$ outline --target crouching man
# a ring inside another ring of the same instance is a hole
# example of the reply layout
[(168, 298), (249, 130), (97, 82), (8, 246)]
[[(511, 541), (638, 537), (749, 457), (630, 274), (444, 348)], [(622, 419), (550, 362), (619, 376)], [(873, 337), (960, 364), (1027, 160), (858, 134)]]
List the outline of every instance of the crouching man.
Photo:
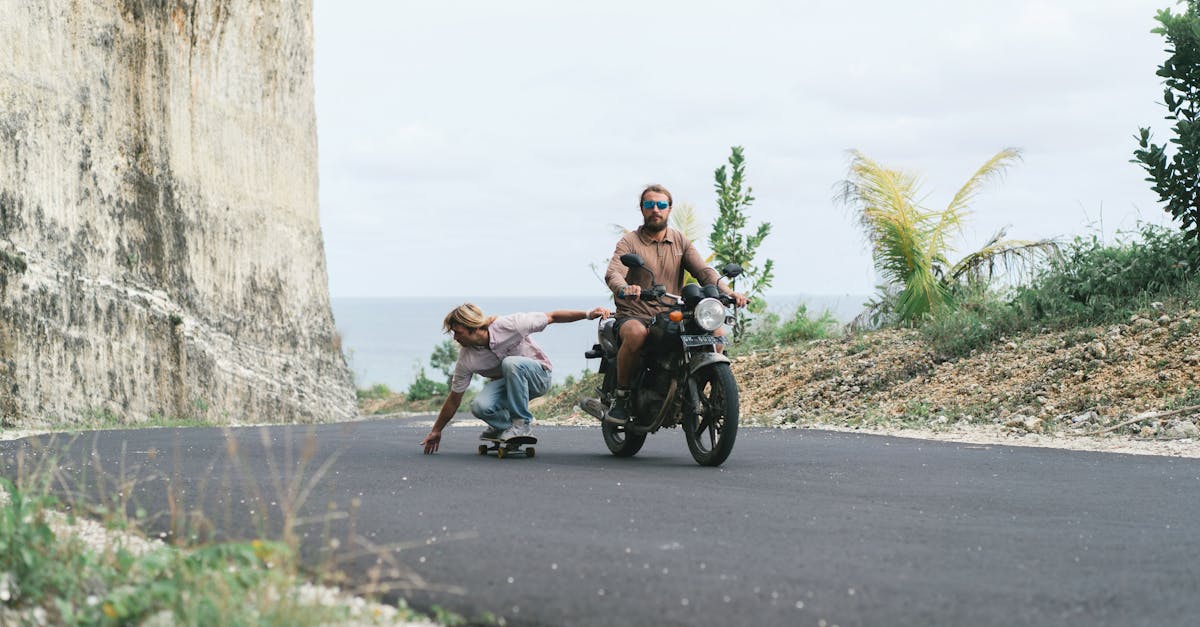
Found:
[(455, 415), (475, 373), (491, 379), (471, 403), (471, 413), (489, 425), (480, 438), (507, 438), (530, 435), (532, 416), (529, 409), (529, 401), (546, 393), (550, 385), (552, 365), (542, 350), (530, 337), (553, 323), (564, 323), (610, 316), (609, 310), (599, 307), (589, 311), (563, 310), (548, 312), (518, 313), (501, 316), (485, 316), (478, 306), (468, 303), (453, 309), (444, 319), (443, 327), (461, 347), (451, 382), (450, 391), (429, 434), (421, 442), (427, 455), (438, 451), (443, 430)]

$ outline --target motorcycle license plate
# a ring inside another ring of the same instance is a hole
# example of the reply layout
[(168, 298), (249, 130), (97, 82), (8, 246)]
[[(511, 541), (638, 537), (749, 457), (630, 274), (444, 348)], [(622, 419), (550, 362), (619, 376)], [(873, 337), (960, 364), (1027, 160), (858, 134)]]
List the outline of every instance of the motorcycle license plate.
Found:
[(693, 347), (715, 345), (725, 345), (728, 343), (723, 336), (703, 335), (680, 335), (683, 345), (688, 348)]

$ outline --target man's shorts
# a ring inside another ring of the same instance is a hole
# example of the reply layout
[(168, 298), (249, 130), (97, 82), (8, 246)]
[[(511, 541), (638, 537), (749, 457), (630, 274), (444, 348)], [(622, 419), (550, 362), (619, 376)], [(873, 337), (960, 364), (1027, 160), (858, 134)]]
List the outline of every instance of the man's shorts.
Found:
[(630, 317), (616, 317), (614, 324), (613, 331), (617, 339), (619, 345), (620, 339), (620, 329), (621, 325), (628, 321), (636, 321), (641, 322), (647, 329), (652, 321), (648, 318)]

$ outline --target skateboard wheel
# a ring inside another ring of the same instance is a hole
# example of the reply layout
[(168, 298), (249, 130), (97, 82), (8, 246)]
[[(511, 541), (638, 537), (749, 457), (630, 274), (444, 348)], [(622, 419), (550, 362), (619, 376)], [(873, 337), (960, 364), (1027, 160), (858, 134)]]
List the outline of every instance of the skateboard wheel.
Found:
[(483, 444), (478, 445), (478, 454), (481, 455), (486, 455), (488, 450), (488, 446)]
[(504, 458), (506, 453), (506, 449), (502, 447), (497, 449), (497, 454), (498, 458)]
[(536, 450), (532, 447), (527, 447), (525, 450), (527, 457), (531, 457), (529, 458), (535, 457)]

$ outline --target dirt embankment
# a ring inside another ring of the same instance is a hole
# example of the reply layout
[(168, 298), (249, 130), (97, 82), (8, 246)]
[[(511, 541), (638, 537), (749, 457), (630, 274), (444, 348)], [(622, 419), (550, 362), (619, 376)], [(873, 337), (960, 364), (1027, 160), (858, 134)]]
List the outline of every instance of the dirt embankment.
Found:
[[(962, 359), (940, 359), (915, 330), (887, 330), (770, 349), (734, 358), (734, 370), (739, 382), (743, 423), (784, 427), (846, 428), (941, 439), (1200, 456), (1200, 310), (1159, 311), (1131, 317), (1126, 323), (1010, 337)], [(538, 412), (554, 421), (585, 424), (596, 422), (569, 406), (586, 388), (565, 389), (542, 402)]]

